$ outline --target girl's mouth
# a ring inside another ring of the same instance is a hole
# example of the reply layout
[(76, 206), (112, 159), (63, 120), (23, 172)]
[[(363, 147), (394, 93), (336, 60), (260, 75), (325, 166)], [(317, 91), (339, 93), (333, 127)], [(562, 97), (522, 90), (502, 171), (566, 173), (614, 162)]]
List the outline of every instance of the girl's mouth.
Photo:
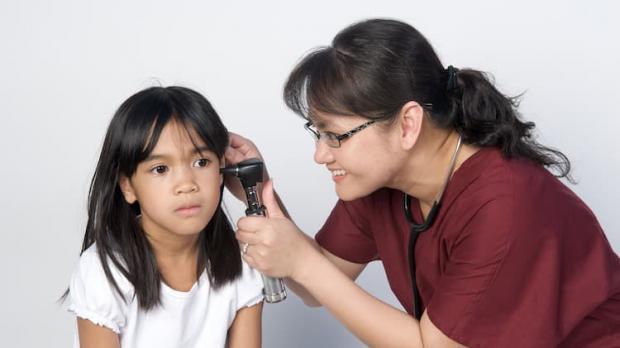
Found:
[(176, 213), (183, 216), (191, 216), (197, 214), (200, 210), (201, 206), (198, 204), (193, 204), (189, 205), (185, 205), (175, 210)]

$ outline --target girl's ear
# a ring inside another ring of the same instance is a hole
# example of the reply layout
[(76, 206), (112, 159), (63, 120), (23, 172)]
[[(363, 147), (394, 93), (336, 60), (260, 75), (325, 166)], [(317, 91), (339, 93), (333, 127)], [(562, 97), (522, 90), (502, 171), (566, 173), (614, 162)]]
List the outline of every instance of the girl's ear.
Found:
[[(220, 162), (220, 169), (225, 167), (226, 165), (225, 156), (222, 156), (220, 159), (219, 164)], [(220, 184), (221, 186), (224, 182), (224, 176), (221, 172), (220, 174)]]
[(424, 110), (416, 101), (410, 101), (403, 105), (398, 116), (400, 128), (400, 136), (401, 146), (406, 150), (412, 149), (420, 135), (421, 130), (424, 117)]
[(130, 180), (129, 178), (121, 174), (119, 182), (119, 186), (122, 192), (127, 203), (132, 204), (136, 202), (137, 198), (136, 196)]

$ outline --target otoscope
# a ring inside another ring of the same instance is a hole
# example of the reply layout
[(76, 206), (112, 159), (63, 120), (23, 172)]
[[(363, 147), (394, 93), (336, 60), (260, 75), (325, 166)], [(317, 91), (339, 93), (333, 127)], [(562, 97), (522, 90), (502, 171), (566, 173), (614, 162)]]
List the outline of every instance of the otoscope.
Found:
[[(245, 211), (246, 216), (265, 216), (265, 208), (261, 203), (256, 189), (257, 183), (263, 181), (263, 163), (260, 159), (253, 158), (238, 163), (238, 164), (220, 169), (220, 173), (227, 175), (233, 175), (239, 178), (246, 194), (248, 207)], [(261, 274), (264, 285), (263, 293), (268, 303), (277, 303), (287, 298), (286, 290), (281, 279), (268, 277)]]

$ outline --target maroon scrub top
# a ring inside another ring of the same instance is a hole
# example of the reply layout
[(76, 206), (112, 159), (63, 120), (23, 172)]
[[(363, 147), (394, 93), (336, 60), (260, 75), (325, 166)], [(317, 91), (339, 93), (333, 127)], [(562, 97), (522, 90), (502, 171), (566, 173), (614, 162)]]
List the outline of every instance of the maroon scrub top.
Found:
[[(613, 251), (593, 213), (573, 192), (544, 168), (527, 160), (506, 160), (497, 149), (485, 148), (468, 158), (454, 174), (446, 189), (438, 216), (431, 228), (421, 233), (415, 248), (416, 278), (423, 306), (432, 322), (446, 335), (459, 343), (472, 347), (620, 347), (620, 259)], [(390, 286), (407, 313), (412, 313), (412, 291), (408, 266), (408, 250), (409, 228), (403, 213), (403, 193), (392, 189), (381, 189), (367, 197), (347, 202), (339, 201), (315, 238), (320, 245), (335, 255), (351, 262), (363, 264), (375, 260), (382, 260)], [(420, 223), (422, 218), (419, 201), (412, 199), (412, 212), (415, 222)]]

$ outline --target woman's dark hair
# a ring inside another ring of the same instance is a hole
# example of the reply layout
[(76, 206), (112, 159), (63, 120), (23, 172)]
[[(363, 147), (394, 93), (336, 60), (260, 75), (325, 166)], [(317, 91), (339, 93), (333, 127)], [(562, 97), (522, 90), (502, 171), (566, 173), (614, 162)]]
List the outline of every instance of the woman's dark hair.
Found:
[[(131, 205), (126, 202), (119, 186), (120, 175), (131, 177), (135, 172), (139, 163), (146, 159), (154, 148), (164, 127), (173, 120), (185, 128), (193, 142), (192, 134), (197, 135), (218, 158), (222, 158), (228, 144), (228, 132), (210, 103), (199, 93), (183, 87), (152, 87), (134, 94), (121, 105), (111, 120), (103, 145), (101, 153), (90, 187), (88, 203), (88, 220), (82, 247), (82, 252), (95, 243), (107, 278), (119, 294), (123, 296), (110, 270), (109, 261), (133, 284), (140, 307), (147, 310), (160, 303), (160, 285), (161, 277), (153, 250), (144, 233), (137, 217), (140, 209), (137, 202)], [(241, 274), (242, 266), (234, 231), (221, 206), (223, 184), (220, 190), (220, 201), (214, 215), (199, 236), (199, 251), (196, 271), (198, 279), (206, 268), (212, 286), (216, 288), (235, 279)]]
[(345, 115), (357, 115), (380, 121), (389, 121), (394, 119), (406, 102), (417, 101), (438, 127), (455, 129), (462, 137), (463, 142), (483, 147), (498, 147), (507, 158), (528, 158), (539, 164), (552, 168), (559, 177), (566, 177), (570, 180), (570, 162), (564, 154), (536, 142), (533, 135), (534, 123), (522, 121), (517, 110), (519, 99), (505, 96), (494, 86), (485, 73), (470, 69), (444, 68), (433, 48), (423, 35), (410, 25), (399, 21), (383, 19), (371, 19), (349, 26), (336, 35), (331, 46), (320, 48), (308, 54), (292, 71), (284, 88), (284, 100), (288, 107), (308, 120), (312, 111)]

